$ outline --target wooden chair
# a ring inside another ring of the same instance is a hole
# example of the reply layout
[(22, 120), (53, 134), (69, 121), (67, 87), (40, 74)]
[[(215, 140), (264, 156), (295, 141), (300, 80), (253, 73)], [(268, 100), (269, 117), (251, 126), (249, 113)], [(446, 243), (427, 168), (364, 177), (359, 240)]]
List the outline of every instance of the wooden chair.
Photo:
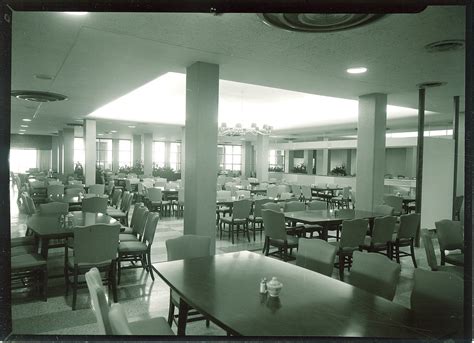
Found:
[[(107, 272), (108, 284), (112, 287), (114, 301), (117, 302), (116, 279), (116, 261), (119, 238), (120, 226), (117, 224), (100, 224), (74, 228), (74, 244), (73, 255), (69, 257), (68, 245), (65, 245), (65, 259), (64, 270), (66, 289), (66, 296), (68, 295), (69, 287), (72, 283), (73, 293), (72, 309), (75, 310), (76, 306), (77, 293), (77, 289), (79, 285), (78, 278), (80, 274), (83, 274), (91, 268), (96, 266), (99, 270)], [(72, 273), (73, 281), (69, 280)]]
[(108, 199), (104, 197), (91, 197), (87, 198), (82, 199), (82, 211), (84, 212), (99, 213), (107, 213), (107, 205)]
[[(263, 251), (265, 256), (278, 254), (286, 262), (292, 253), (292, 249), (298, 247), (298, 238), (293, 236), (287, 235), (285, 221), (285, 217), (283, 213), (271, 210), (263, 209), (262, 212), (262, 216), (264, 224), (265, 240)], [(277, 251), (270, 253), (270, 246), (274, 246), (278, 248)], [(288, 254), (288, 249), (290, 250), (290, 254)]]
[(340, 281), (344, 281), (344, 267), (346, 267), (350, 270), (352, 263), (353, 252), (357, 250), (361, 250), (364, 243), (365, 236), (368, 228), (368, 219), (355, 219), (343, 221), (341, 236), (340, 240), (335, 242), (329, 242), (337, 248), (338, 262), (335, 264), (339, 270)]
[(301, 185), (301, 192), (302, 198), (305, 203), (308, 203), (312, 201), (313, 200), (311, 186), (309, 185)]
[[(12, 282), (19, 281), (19, 287), (24, 287), (28, 284), (23, 283), (25, 279), (32, 280), (34, 288), (38, 290), (44, 301), (47, 301), (47, 288), (48, 280), (47, 261), (40, 255), (32, 251), (19, 254), (11, 254), (11, 272), (10, 279)], [(17, 248), (22, 248), (21, 246)], [(12, 285), (12, 287), (16, 285)]]
[(374, 207), (374, 212), (376, 213), (383, 214), (387, 216), (393, 216), (394, 214), (394, 208), (390, 206), (383, 204), (382, 205), (378, 205)]
[[(446, 220), (442, 220), (435, 223), (441, 254), (441, 265), (445, 265), (446, 262), (455, 265), (460, 266), (464, 266), (464, 245), (463, 228), (459, 221)], [(462, 252), (452, 252), (456, 250), (460, 250)], [(447, 255), (446, 251), (450, 252)]]
[(431, 236), (427, 229), (421, 229), (421, 237), (427, 258), (428, 263), (432, 271), (441, 271), (453, 273), (462, 278), (464, 278), (464, 268), (459, 266), (453, 266), (439, 265), (437, 259)]
[(69, 209), (69, 207), (68, 203), (58, 202), (50, 202), (52, 203), (40, 204), (39, 207), (39, 212), (42, 214), (67, 214)]
[[(249, 222), (252, 223), (253, 239), (255, 242), (256, 238), (256, 230), (258, 229), (260, 232), (260, 237), (262, 236), (263, 226), (263, 220), (261, 212), (264, 204), (268, 203), (272, 201), (269, 199), (264, 198), (262, 199), (255, 200), (254, 205), (253, 213), (249, 217)], [(257, 223), (259, 227), (257, 229)]]
[(371, 293), (385, 298), (392, 301), (394, 297), (399, 279), (401, 269), (400, 265), (392, 261), (388, 257), (374, 253), (365, 253), (358, 251), (354, 251), (353, 256), (353, 261), (349, 279), (349, 283), (354, 286), (365, 290)]
[(296, 265), (322, 274), (330, 277), (332, 275), (336, 253), (336, 247), (323, 240), (317, 239), (308, 239), (302, 238), (297, 242), (299, 243), (298, 250), (296, 257)]
[(147, 188), (148, 200), (148, 206), (151, 212), (152, 211), (157, 211), (162, 215), (166, 212), (167, 208), (171, 205), (170, 201), (164, 201), (163, 199), (162, 190), (159, 188), (149, 188), (148, 190)]
[(385, 256), (392, 258), (391, 244), (392, 238), (395, 230), (395, 226), (397, 218), (389, 215), (384, 217), (378, 217), (374, 218), (374, 225), (373, 227), (372, 236), (366, 236), (364, 241), (363, 248), (369, 252), (376, 252), (383, 253), (383, 251), (386, 251)]
[(133, 195), (128, 192), (124, 192), (120, 206), (119, 210), (111, 208), (107, 208), (107, 214), (112, 217), (120, 221), (123, 225), (128, 226), (129, 224), (128, 220), (128, 216), (132, 201)]
[[(398, 233), (394, 233), (391, 244), (392, 249), (392, 259), (394, 254), (398, 263), (400, 263), (400, 257), (411, 256), (415, 268), (417, 268), (415, 257), (414, 243), (416, 235), (420, 222), (420, 215), (417, 213), (411, 213), (411, 214), (400, 215), (400, 224)], [(410, 253), (405, 252), (400, 250), (401, 247), (405, 247), (410, 246)]]
[(234, 243), (234, 225), (237, 228), (236, 233), (238, 238), (239, 231), (241, 226), (243, 226), (244, 234), (246, 233), (249, 243), (250, 241), (249, 228), (248, 226), (249, 218), (252, 206), (252, 202), (247, 199), (242, 199), (244, 200), (234, 201), (233, 206), (232, 215), (228, 217), (224, 217), (220, 218), (219, 229), (220, 239), (222, 239), (222, 232), (225, 231), (225, 225), (227, 224), (229, 227), (229, 235), (231, 238), (233, 245)]
[(60, 184), (62, 185), (49, 185), (47, 188), (47, 194), (48, 198), (50, 198), (59, 197), (64, 195), (64, 185)]
[(403, 212), (403, 198), (395, 195), (385, 195), (384, 198), (384, 204), (390, 206), (394, 209), (394, 213), (393, 214), (397, 216), (401, 215)]
[(93, 184), (95, 185), (90, 185), (88, 188), (88, 192), (86, 193), (100, 195), (104, 195), (105, 191), (105, 185), (103, 184)]

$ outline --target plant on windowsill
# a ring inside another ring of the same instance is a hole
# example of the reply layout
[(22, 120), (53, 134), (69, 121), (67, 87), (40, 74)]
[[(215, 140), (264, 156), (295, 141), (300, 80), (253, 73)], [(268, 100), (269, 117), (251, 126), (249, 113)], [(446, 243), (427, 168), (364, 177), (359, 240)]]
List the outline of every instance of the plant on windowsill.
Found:
[(105, 183), (105, 179), (104, 172), (102, 168), (98, 166), (96, 166), (96, 184), (103, 184)]
[(143, 161), (139, 160), (137, 160), (134, 165), (129, 172), (134, 173), (137, 175), (142, 175), (144, 172), (144, 166)]
[(127, 174), (131, 172), (131, 167), (130, 167), (126, 165), (124, 166), (119, 167), (118, 172), (119, 173)]
[(339, 166), (337, 166), (330, 171), (330, 175), (337, 176), (346, 176), (347, 174), (344, 163), (343, 165)]
[(80, 162), (76, 162), (74, 172), (75, 177), (78, 178), (82, 178), (83, 176), (83, 167), (81, 163)]
[(279, 166), (275, 166), (273, 167), (269, 167), (268, 170), (270, 172), (281, 172), (285, 171), (283, 169), (283, 167)]
[(181, 173), (180, 171), (176, 171), (173, 169), (169, 167), (158, 167), (154, 162), (153, 164), (153, 169), (152, 173), (153, 177), (158, 177), (167, 179), (169, 181), (175, 181), (181, 178)]
[(307, 171), (306, 167), (304, 163), (300, 163), (302, 164), (299, 164), (293, 167), (292, 170), (293, 173), (300, 173), (304, 174), (308, 172)]

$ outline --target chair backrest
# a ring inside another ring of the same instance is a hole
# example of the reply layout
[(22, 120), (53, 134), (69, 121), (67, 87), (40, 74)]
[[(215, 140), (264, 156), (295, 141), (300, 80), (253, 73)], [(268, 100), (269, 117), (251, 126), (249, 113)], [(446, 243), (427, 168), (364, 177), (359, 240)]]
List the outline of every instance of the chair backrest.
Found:
[(155, 212), (151, 212), (147, 214), (146, 222), (144, 232), (143, 234), (144, 240), (150, 246), (153, 242), (159, 217), (159, 213)]
[(219, 201), (226, 201), (231, 199), (231, 191), (227, 190), (219, 190), (218, 192), (217, 190), (216, 199)]
[(100, 333), (108, 335), (112, 334), (109, 319), (109, 308), (103, 287), (101, 278), (100, 273), (97, 268), (93, 267), (85, 274), (86, 283), (89, 291), (95, 314), (99, 328)]
[(251, 211), (252, 205), (252, 201), (247, 199), (242, 199), (244, 200), (235, 201), (233, 204), (232, 215), (233, 219), (244, 219), (249, 217)]
[(185, 197), (184, 188), (180, 188), (178, 191), (178, 202), (180, 202), (184, 203), (185, 199)]
[(136, 223), (138, 216), (139, 213), (136, 211), (141, 207), (143, 207), (143, 203), (136, 202), (138, 203), (135, 203), (132, 215), (130, 222), (130, 227), (133, 228), (136, 224)]
[(123, 199), (122, 197), (121, 211), (128, 213), (130, 209), (133, 198), (133, 194), (129, 193), (130, 192), (125, 192), (124, 195)]
[(108, 318), (110, 323), (111, 330), (113, 335), (132, 335), (126, 315), (120, 303), (113, 303), (108, 314)]
[(125, 185), (124, 188), (125, 190), (130, 192), (132, 190), (131, 183), (131, 179), (128, 179), (128, 178), (124, 180)]
[(461, 225), (460, 221), (454, 221), (445, 219), (440, 221), (435, 222), (439, 244), (441, 250), (450, 250), (463, 249), (464, 242), (463, 233), (463, 229)]
[(78, 195), (82, 193), (84, 193), (84, 191), (82, 187), (78, 187), (80, 188), (67, 188), (65, 189), (65, 193), (66, 195), (70, 195), (74, 196)]
[(100, 224), (74, 228), (74, 264), (95, 264), (110, 261), (116, 258), (119, 241), (120, 223), (113, 224)]
[(248, 190), (237, 190), (236, 192), (236, 196), (240, 198), (241, 197), (245, 199), (250, 199), (251, 197), (251, 192)]
[(248, 180), (249, 182), (256, 183), (258, 182), (258, 179), (256, 178), (249, 177)]
[(291, 193), (292, 193), (297, 197), (299, 197), (301, 193), (301, 186), (299, 185), (293, 184), (289, 187), (291, 188)]
[(263, 182), (259, 184), (259, 188), (261, 189), (265, 189), (265, 191), (268, 187), (270, 185), (266, 182)]
[(383, 297), (389, 300), (393, 300), (400, 275), (401, 268), (400, 264), (392, 261), (384, 255), (376, 253), (368, 253), (357, 251), (353, 252), (353, 261), (350, 273), (350, 283), (354, 286), (365, 290), (376, 295)]
[(128, 175), (127, 173), (127, 178), (130, 179), (137, 178), (137, 174), (133, 173), (129, 173)]
[(328, 276), (332, 275), (337, 248), (334, 246), (323, 240), (317, 239), (310, 239), (300, 238), (298, 242), (298, 250), (296, 258), (296, 265)]
[(149, 197), (150, 201), (157, 202), (161, 202), (163, 198), (162, 197), (162, 190), (158, 188), (149, 188), (148, 190), (147, 188), (148, 199)]
[(165, 185), (165, 189), (177, 189), (178, 187), (179, 186), (175, 183), (173, 182), (169, 182)]
[(45, 182), (43, 181), (30, 181), (30, 183), (29, 183), (31, 188), (38, 188), (45, 187)]
[(397, 218), (394, 216), (386, 216), (382, 217), (377, 217), (374, 219), (374, 223), (372, 237), (372, 243), (382, 243), (384, 244), (391, 241), (395, 228)]
[(316, 186), (318, 188), (324, 189), (327, 188), (327, 183), (317, 183)]
[(25, 209), (28, 212), (25, 214), (29, 215), (32, 215), (36, 213), (36, 208), (33, 200), (29, 195), (25, 195), (23, 198), (26, 206)]
[(448, 318), (454, 316), (458, 316), (462, 317), (464, 304), (464, 280), (451, 273), (439, 271), (429, 271), (418, 268), (414, 269), (414, 284), (410, 299), (412, 311), (417, 315), (428, 316), (428, 318), (435, 317), (444, 317)]
[(267, 189), (267, 196), (273, 198), (275, 198), (279, 195), (277, 186), (273, 185), (269, 185)]
[(453, 208), (454, 212), (455, 215), (459, 216), (461, 209), (462, 206), (464, 201), (464, 196), (457, 196), (455, 199)]
[(211, 254), (210, 248), (211, 246), (211, 241), (210, 237), (193, 235), (185, 235), (172, 239), (168, 239), (165, 243), (167, 251), (167, 257), (168, 261), (194, 258), (210, 256)]
[(64, 185), (49, 185), (47, 188), (47, 193), (48, 197), (51, 196), (63, 195), (64, 193)]
[(290, 187), (286, 185), (278, 185), (277, 188), (278, 190), (278, 194), (282, 195), (284, 193), (290, 193), (291, 195), (290, 191)]
[(352, 209), (339, 209), (335, 211), (335, 217), (353, 217), (355, 215), (355, 211)]
[(112, 195), (113, 189), (114, 189), (114, 185), (113, 181), (109, 181), (106, 187), (105, 186), (105, 190), (108, 195)]
[(69, 180), (68, 183), (70, 185), (82, 185), (82, 181), (78, 180)]
[(306, 200), (311, 200), (312, 198), (312, 193), (311, 186), (307, 185), (301, 185), (301, 192), (303, 196)]
[(403, 198), (395, 195), (385, 195), (384, 198), (384, 204), (393, 207), (394, 211), (395, 214), (398, 215), (402, 213), (403, 205)]
[(338, 184), (336, 184), (328, 183), (327, 186), (328, 189), (333, 189), (338, 188)]
[(314, 200), (308, 203), (308, 209), (311, 210), (327, 210), (327, 203), (324, 201)]
[(305, 203), (298, 201), (290, 201), (285, 203), (284, 211), (286, 212), (297, 211), (304, 211), (306, 210), (306, 206)]
[(102, 213), (106, 213), (107, 211), (107, 205), (108, 199), (105, 197), (94, 197), (84, 198), (82, 201), (82, 212)]
[(95, 185), (90, 185), (88, 188), (88, 193), (90, 194), (103, 195), (105, 191), (105, 185), (103, 184), (93, 184)]
[(271, 210), (279, 212), (281, 212), (281, 208), (282, 208), (279, 204), (274, 202), (269, 199), (267, 199), (271, 201), (269, 201), (262, 205), (262, 210), (264, 209)]
[(378, 205), (374, 207), (374, 212), (377, 213), (378, 213), (391, 216), (394, 214), (394, 208), (390, 206), (383, 204), (382, 205)]
[(415, 238), (418, 227), (420, 223), (420, 214), (416, 213), (411, 213), (409, 214), (401, 215), (400, 218), (400, 224), (398, 234), (398, 238)]
[(241, 180), (241, 182), (240, 183), (243, 188), (246, 188), (250, 187), (250, 182), (247, 180)]
[(292, 193), (288, 192), (282, 192), (280, 195), (280, 199), (285, 200), (292, 199), (293, 195)]
[(256, 217), (261, 217), (261, 212), (264, 204), (265, 205), (266, 203), (273, 202), (269, 199), (264, 198), (262, 199), (255, 200), (254, 205), (254, 211), (253, 215)]
[(113, 192), (111, 202), (112, 206), (116, 206), (118, 204), (122, 194), (122, 189), (115, 188)]
[(439, 265), (438, 264), (435, 251), (433, 244), (432, 239), (427, 229), (422, 229), (421, 232), (421, 237), (427, 258), (428, 264), (433, 271), (437, 270)]
[(144, 206), (140, 206), (136, 211), (137, 211), (137, 215), (136, 217), (134, 226), (132, 228), (133, 232), (140, 236), (140, 240), (141, 238), (142, 240), (148, 215), (150, 213), (148, 208)]
[(39, 212), (42, 214), (66, 214), (68, 213), (69, 205), (68, 203), (58, 202), (53, 202), (49, 203), (41, 204), (39, 206)]
[(263, 218), (265, 236), (267, 236), (273, 239), (277, 239), (285, 241), (287, 240), (286, 228), (285, 223), (285, 218), (283, 213), (279, 211), (276, 211), (264, 209), (262, 211), (262, 220)]
[(351, 195), (350, 190), (351, 188), (347, 186), (348, 187), (343, 187), (342, 192), (342, 198), (345, 199), (349, 199), (350, 197), (350, 193)]
[(359, 246), (363, 245), (367, 230), (369, 221), (366, 219), (355, 219), (351, 220), (344, 220), (342, 223), (342, 228), (339, 248), (359, 248)]

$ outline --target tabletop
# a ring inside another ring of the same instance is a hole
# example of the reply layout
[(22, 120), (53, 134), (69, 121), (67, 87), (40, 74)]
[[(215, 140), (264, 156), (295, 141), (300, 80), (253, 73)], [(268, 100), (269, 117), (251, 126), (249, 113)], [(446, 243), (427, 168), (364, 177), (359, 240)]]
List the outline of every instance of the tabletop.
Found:
[(64, 194), (60, 196), (56, 196), (50, 197), (47, 199), (51, 202), (62, 202), (72, 204), (81, 204), (84, 198), (99, 197), (104, 198), (108, 198), (108, 196), (107, 195), (103, 195), (89, 194), (85, 193), (87, 194), (80, 195), (76, 195)]
[[(73, 236), (73, 229), (67, 228), (61, 225), (58, 214), (34, 214), (27, 220), (27, 225), (34, 233), (36, 235), (40, 237), (66, 237)], [(81, 226), (85, 226), (97, 224), (112, 224), (117, 222), (115, 219), (105, 214), (99, 213), (91, 213), (79, 211), (70, 212), (73, 216), (74, 227)]]
[[(331, 336), (364, 337), (420, 338), (429, 336), (412, 328), (413, 314), (409, 309), (340, 281), (300, 267), (247, 251), (211, 256), (207, 257), (154, 264), (159, 275), (187, 303), (202, 313), (231, 334), (247, 336)], [(279, 298), (259, 294), (259, 283), (264, 276), (268, 279), (274, 276), (284, 284)]]
[(333, 212), (329, 210), (308, 210), (304, 211), (299, 211), (285, 212), (285, 219), (292, 220), (308, 224), (335, 222), (346, 220), (355, 219), (369, 219), (377, 217), (385, 216), (385, 214), (378, 213), (369, 211), (355, 210), (352, 214), (348, 214), (342, 215), (341, 213)]

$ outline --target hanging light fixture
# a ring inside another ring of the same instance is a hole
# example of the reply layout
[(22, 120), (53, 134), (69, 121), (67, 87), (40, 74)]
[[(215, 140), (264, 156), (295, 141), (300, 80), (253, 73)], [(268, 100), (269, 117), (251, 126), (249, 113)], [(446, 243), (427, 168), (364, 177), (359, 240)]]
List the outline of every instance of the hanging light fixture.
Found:
[(271, 134), (273, 127), (269, 125), (265, 124), (260, 129), (255, 122), (251, 124), (250, 128), (243, 127), (241, 123), (237, 123), (234, 127), (229, 127), (224, 121), (218, 129), (218, 134), (221, 136), (244, 136), (248, 134), (253, 135), (267, 135)]

